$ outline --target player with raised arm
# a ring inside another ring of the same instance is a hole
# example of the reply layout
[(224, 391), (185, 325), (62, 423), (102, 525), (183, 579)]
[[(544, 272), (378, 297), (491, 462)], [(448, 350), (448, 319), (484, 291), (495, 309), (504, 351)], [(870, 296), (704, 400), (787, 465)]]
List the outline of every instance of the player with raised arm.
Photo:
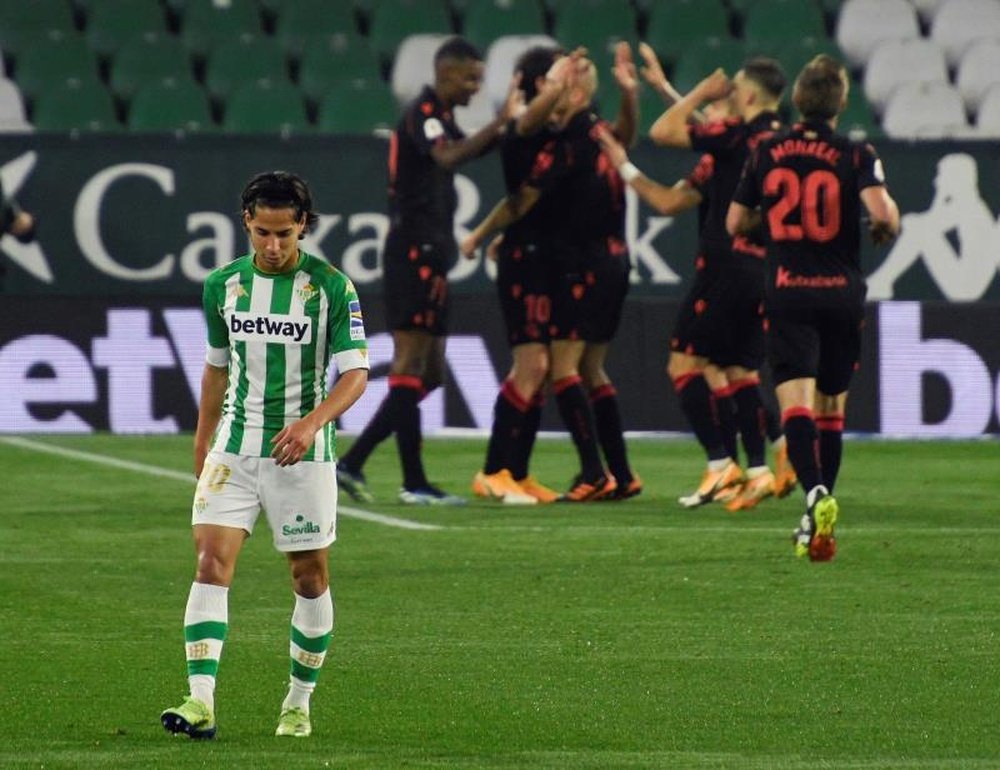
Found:
[(886, 188), (882, 165), (871, 144), (855, 142), (835, 132), (837, 120), (847, 103), (849, 83), (844, 66), (828, 55), (819, 55), (803, 68), (794, 85), (793, 102), (801, 115), (800, 123), (761, 141), (751, 154), (727, 215), (727, 228), (735, 235), (762, 226), (767, 249), (766, 307), (768, 352), (791, 460), (806, 493), (807, 510), (794, 534), (795, 554), (819, 561), (832, 559), (837, 549), (833, 531), (840, 509), (832, 494), (841, 463), (844, 416), (848, 388), (859, 359), (866, 289), (859, 256), (862, 212), (868, 213), (873, 241), (884, 244), (899, 232), (899, 209)]
[(455, 168), (496, 146), (518, 101), (515, 87), (495, 119), (475, 134), (466, 138), (454, 120), (454, 107), (468, 104), (481, 87), (483, 72), (482, 54), (470, 43), (459, 36), (445, 40), (434, 56), (435, 78), (406, 109), (390, 141), (388, 160), (390, 227), (383, 250), (384, 290), (388, 324), (393, 336), (393, 354), (389, 375), (389, 392), (371, 420), (342, 459), (337, 472), (342, 487), (357, 500), (369, 503), (373, 498), (363, 477), (363, 466), (377, 444), (394, 432), (404, 477), (399, 500), (408, 504), (459, 505), (465, 499), (442, 491), (428, 482), (421, 455), (420, 399), (443, 383), (449, 303), (447, 275), (458, 255), (453, 233), (457, 196), (454, 186)]
[[(725, 230), (725, 215), (750, 146), (780, 126), (777, 110), (786, 80), (778, 62), (761, 56), (749, 59), (731, 81), (718, 69), (673, 105), (653, 125), (649, 134), (658, 144), (698, 150), (712, 159), (703, 161), (702, 176), (711, 168), (711, 183), (701, 187), (707, 201), (700, 231), (696, 279), (682, 307), (671, 343), (668, 372), (690, 423), (706, 448), (709, 462), (697, 491), (678, 500), (687, 508), (716, 500), (728, 501), (729, 510), (749, 509), (771, 494), (787, 494), (796, 482), (784, 455), (784, 445), (774, 420), (769, 423), (760, 388), (759, 369), (764, 357), (762, 305), (763, 297), (763, 250), (751, 233), (734, 240)], [(698, 106), (728, 97), (732, 117), (704, 122), (691, 120)], [(777, 476), (768, 468), (765, 457), (767, 436), (776, 442)], [(747, 455), (746, 478), (735, 459), (737, 431)], [(722, 448), (712, 433), (711, 423), (720, 424)]]
[[(290, 681), (275, 734), (303, 738), (311, 733), (309, 702), (329, 646), (335, 614), (329, 586), (328, 549), (336, 537), (335, 421), (364, 393), (368, 371), (367, 347), (360, 304), (350, 279), (326, 262), (299, 249), (299, 240), (316, 222), (311, 193), (301, 178), (281, 171), (258, 174), (246, 185), (241, 198), (243, 223), (250, 236), (252, 252), (212, 272), (205, 281), (203, 297), (208, 343), (194, 443), (194, 470), (198, 480), (191, 514), (197, 562), (184, 616), (184, 635), (190, 693), (180, 706), (162, 711), (161, 722), (167, 731), (196, 738), (213, 738), (216, 732), (214, 701), (216, 675), (228, 627), (228, 593), (242, 546), (251, 533), (261, 510), (265, 510), (275, 547), (287, 556), (294, 592), (290, 637)], [(328, 394), (326, 383), (331, 360), (340, 374)]]

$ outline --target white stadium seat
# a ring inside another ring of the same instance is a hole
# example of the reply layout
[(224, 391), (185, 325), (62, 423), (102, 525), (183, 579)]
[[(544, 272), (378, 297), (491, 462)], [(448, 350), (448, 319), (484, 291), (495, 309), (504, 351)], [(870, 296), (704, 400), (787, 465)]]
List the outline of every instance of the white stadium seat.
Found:
[(956, 80), (956, 84), (969, 110), (975, 112), (984, 96), (991, 86), (1000, 83), (1000, 40), (983, 40), (975, 44), (964, 53), (959, 63)]
[(917, 14), (913, 6), (906, 0), (846, 0), (839, 13), (835, 39), (852, 67), (863, 66), (876, 46), (883, 41), (917, 38), (920, 34)]
[(1000, 2), (996, 0), (948, 0), (938, 10), (934, 17), (931, 27), (931, 38), (943, 48), (950, 66), (957, 65), (963, 54), (973, 43), (985, 39), (1000, 39)]
[(942, 83), (906, 83), (897, 88), (888, 101), (882, 119), (882, 126), (888, 137), (904, 139), (928, 139), (953, 137), (965, 131), (968, 125), (961, 96), (955, 87)]
[(976, 115), (976, 124), (978, 135), (982, 138), (1000, 139), (1000, 85), (994, 85), (983, 97)]
[(391, 86), (393, 94), (401, 105), (415, 99), (424, 85), (433, 83), (434, 77), (433, 58), (440, 45), (451, 36), (436, 34), (418, 34), (406, 37), (397, 49), (391, 76)]
[(936, 14), (938, 10), (947, 0), (912, 0), (913, 4), (917, 10), (920, 18), (929, 23)]
[(907, 82), (948, 83), (948, 73), (944, 55), (935, 43), (924, 39), (886, 41), (878, 45), (869, 59), (864, 72), (863, 86), (865, 94), (877, 112), (881, 113), (892, 92), (899, 86)]

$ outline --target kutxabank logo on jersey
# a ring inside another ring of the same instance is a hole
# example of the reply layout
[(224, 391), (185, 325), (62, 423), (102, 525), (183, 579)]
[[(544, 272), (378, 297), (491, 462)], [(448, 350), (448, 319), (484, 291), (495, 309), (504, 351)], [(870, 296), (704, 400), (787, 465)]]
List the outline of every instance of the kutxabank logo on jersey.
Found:
[(228, 316), (228, 325), (231, 339), (248, 342), (264, 342), (288, 345), (301, 345), (309, 343), (312, 339), (312, 319), (306, 316), (292, 316), (234, 311)]

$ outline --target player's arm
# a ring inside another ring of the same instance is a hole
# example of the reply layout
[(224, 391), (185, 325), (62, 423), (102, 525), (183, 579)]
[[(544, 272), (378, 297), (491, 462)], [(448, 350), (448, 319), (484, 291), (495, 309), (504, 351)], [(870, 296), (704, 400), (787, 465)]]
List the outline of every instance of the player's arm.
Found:
[[(654, 49), (648, 43), (640, 42), (638, 51), (645, 64), (640, 69), (640, 73), (646, 81), (660, 97), (666, 107), (669, 107), (682, 98), (682, 96), (668, 79)], [(705, 122), (705, 115), (699, 110), (695, 110), (692, 114), (692, 120), (699, 123)]]
[(466, 258), (472, 258), (479, 247), (484, 242), (495, 232), (502, 230), (521, 218), (536, 204), (541, 194), (540, 189), (527, 185), (522, 185), (515, 193), (506, 197), (496, 204), (490, 212), (462, 241), (460, 245), (460, 251)]
[(579, 69), (586, 66), (585, 49), (579, 48), (569, 54), (558, 58), (547, 73), (542, 87), (531, 101), (519, 112), (516, 120), (515, 129), (518, 135), (523, 136), (531, 135), (541, 130), (547, 123), (560, 98), (572, 85)]
[(860, 193), (861, 200), (867, 211), (870, 219), (869, 230), (873, 242), (877, 245), (887, 243), (895, 238), (900, 232), (900, 216), (898, 206), (885, 187), (880, 185), (863, 188)]
[(605, 152), (622, 177), (637, 193), (645, 202), (664, 215), (675, 215), (697, 206), (702, 201), (702, 195), (685, 180), (681, 180), (671, 187), (662, 184), (647, 177), (631, 163), (623, 145), (602, 125), (598, 130), (597, 135)]
[(721, 67), (697, 84), (691, 91), (670, 107), (657, 120), (650, 129), (649, 136), (656, 144), (681, 148), (691, 148), (692, 144), (688, 130), (688, 125), (697, 110), (703, 103), (724, 97), (731, 91), (731, 84)]
[(745, 205), (734, 200), (730, 203), (726, 219), (726, 227), (729, 234), (733, 236), (742, 235), (748, 235), (756, 231), (761, 223), (761, 214), (759, 209), (752, 209)]
[(639, 106), (638, 95), (639, 83), (636, 68), (633, 61), (630, 46), (626, 41), (620, 41), (615, 48), (615, 62), (612, 70), (621, 95), (619, 110), (613, 128), (615, 136), (626, 146), (632, 146), (637, 136), (639, 120)]
[(194, 472), (196, 477), (200, 477), (215, 432), (221, 418), (224, 399), (228, 381), (228, 365), (221, 367), (206, 363), (202, 375), (198, 417), (194, 438)]
[(499, 140), (506, 130), (508, 123), (523, 103), (523, 98), (519, 89), (519, 77), (515, 77), (511, 82), (504, 104), (492, 121), (471, 136), (460, 139), (439, 140), (430, 149), (431, 156), (438, 165), (447, 170), (453, 170), (467, 161), (479, 157), (490, 150)]

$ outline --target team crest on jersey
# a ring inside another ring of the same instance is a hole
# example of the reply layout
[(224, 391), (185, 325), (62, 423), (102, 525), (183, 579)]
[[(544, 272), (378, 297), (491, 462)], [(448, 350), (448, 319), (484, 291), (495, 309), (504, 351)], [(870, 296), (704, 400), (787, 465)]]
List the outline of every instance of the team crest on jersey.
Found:
[(298, 295), (303, 303), (307, 302), (318, 294), (318, 290), (311, 283), (307, 283), (298, 290)]
[(248, 292), (241, 282), (239, 283), (229, 289), (227, 296), (227, 304), (234, 304), (239, 298), (248, 296)]
[(350, 338), (355, 341), (365, 339), (365, 333), (363, 319), (359, 300), (351, 300), (348, 305), (349, 309), (350, 325)]

